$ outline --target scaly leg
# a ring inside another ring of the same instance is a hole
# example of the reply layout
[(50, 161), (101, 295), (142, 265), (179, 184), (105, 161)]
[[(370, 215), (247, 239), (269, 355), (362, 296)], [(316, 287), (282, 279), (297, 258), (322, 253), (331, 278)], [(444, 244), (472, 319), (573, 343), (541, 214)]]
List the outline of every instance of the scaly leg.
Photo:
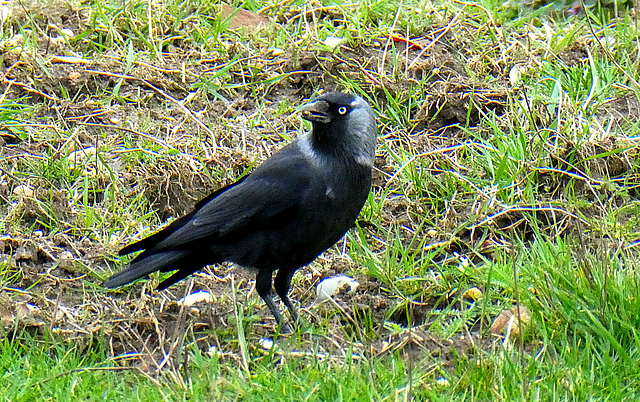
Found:
[(269, 309), (276, 320), (278, 324), (282, 325), (282, 318), (280, 314), (273, 301), (271, 292), (272, 284), (272, 272), (268, 270), (259, 270), (256, 276), (256, 290)]
[(288, 295), (291, 285), (292, 278), (296, 270), (288, 270), (280, 269), (275, 277), (274, 286), (276, 292), (289, 311), (290, 314), (293, 320), (294, 325), (298, 325), (298, 315), (293, 305), (288, 297)]

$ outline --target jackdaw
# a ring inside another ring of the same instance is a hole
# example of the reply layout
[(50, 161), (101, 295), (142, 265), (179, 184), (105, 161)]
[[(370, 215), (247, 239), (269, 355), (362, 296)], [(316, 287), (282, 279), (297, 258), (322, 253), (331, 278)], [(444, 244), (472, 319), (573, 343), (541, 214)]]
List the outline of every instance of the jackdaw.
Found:
[(175, 220), (161, 231), (121, 249), (119, 254), (124, 255), (144, 249), (127, 267), (104, 282), (105, 287), (116, 288), (156, 271), (177, 271), (156, 288), (162, 290), (206, 266), (227, 261), (256, 271), (256, 290), (268, 307), (278, 323), (282, 325), (282, 318), (272, 299), (271, 291), (273, 272), (278, 271), (272, 286), (289, 311), (294, 322), (299, 318), (288, 296), (293, 275), (297, 269), (310, 263), (320, 254), (336, 243), (354, 223), (369, 194), (376, 147), (377, 128), (375, 116), (371, 108), (361, 97), (338, 92), (329, 92), (321, 95), (300, 109), (302, 117), (312, 123), (312, 130), (276, 152), (250, 174), (227, 186), (217, 190), (196, 204), (193, 211)]

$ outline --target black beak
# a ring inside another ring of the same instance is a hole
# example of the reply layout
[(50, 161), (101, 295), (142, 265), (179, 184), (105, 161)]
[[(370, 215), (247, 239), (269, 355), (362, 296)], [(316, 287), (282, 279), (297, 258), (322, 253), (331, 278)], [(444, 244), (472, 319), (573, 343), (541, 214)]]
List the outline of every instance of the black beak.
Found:
[(331, 117), (328, 112), (329, 108), (329, 104), (323, 100), (318, 100), (303, 106), (300, 109), (303, 118), (311, 122), (328, 123), (331, 121)]

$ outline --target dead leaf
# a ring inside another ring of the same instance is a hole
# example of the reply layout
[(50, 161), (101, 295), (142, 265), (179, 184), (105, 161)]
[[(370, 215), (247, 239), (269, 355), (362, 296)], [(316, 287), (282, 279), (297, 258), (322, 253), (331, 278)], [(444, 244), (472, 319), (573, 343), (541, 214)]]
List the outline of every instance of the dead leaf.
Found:
[(259, 14), (243, 9), (237, 9), (223, 3), (221, 6), (220, 16), (225, 20), (232, 16), (228, 22), (228, 29), (234, 30), (244, 27), (248, 29), (257, 29), (266, 26), (270, 23), (270, 19)]
[(64, 56), (54, 55), (56, 56), (52, 56), (49, 60), (49, 63), (56, 63), (77, 64), (89, 64), (92, 62), (89, 60), (78, 57), (72, 56)]
[[(491, 326), (491, 332), (496, 335), (503, 333), (515, 337), (520, 337), (520, 328), (521, 326), (518, 320), (518, 309), (514, 307), (510, 310), (503, 310)], [(520, 306), (520, 312), (519, 316), (522, 321), (522, 325), (523, 331), (531, 322), (531, 314), (524, 306)]]

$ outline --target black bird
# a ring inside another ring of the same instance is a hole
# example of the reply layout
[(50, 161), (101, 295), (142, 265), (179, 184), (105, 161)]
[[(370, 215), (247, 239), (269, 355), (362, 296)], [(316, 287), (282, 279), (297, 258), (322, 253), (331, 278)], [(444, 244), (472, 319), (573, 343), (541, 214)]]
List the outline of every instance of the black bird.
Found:
[(116, 288), (156, 271), (177, 271), (156, 288), (161, 291), (207, 265), (229, 261), (257, 271), (256, 290), (280, 325), (282, 318), (272, 299), (271, 291), (273, 271), (277, 271), (273, 287), (297, 323), (298, 316), (288, 296), (293, 275), (297, 269), (309, 263), (339, 240), (354, 223), (368, 196), (375, 153), (377, 130), (375, 116), (369, 105), (360, 97), (338, 92), (329, 92), (321, 95), (300, 109), (303, 118), (312, 123), (312, 130), (276, 152), (250, 174), (227, 186), (216, 191), (196, 204), (192, 212), (177, 219), (161, 231), (121, 249), (119, 254), (124, 255), (144, 249), (127, 267), (104, 282), (105, 287)]

